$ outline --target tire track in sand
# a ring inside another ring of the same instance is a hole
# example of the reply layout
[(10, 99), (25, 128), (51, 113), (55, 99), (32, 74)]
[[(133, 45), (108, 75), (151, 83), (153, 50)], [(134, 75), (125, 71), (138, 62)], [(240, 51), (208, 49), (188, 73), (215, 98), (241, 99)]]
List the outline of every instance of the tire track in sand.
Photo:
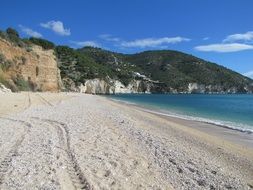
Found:
[(55, 106), (47, 100), (42, 96), (40, 94), (36, 94), (36, 96), (40, 98), (41, 102), (43, 102), (44, 105), (47, 105), (53, 107), (51, 106)]
[(8, 171), (10, 166), (13, 159), (17, 154), (18, 149), (24, 140), (26, 135), (29, 133), (30, 129), (32, 126), (29, 122), (15, 119), (4, 117), (0, 117), (0, 119), (3, 119), (18, 123), (23, 125), (24, 126), (24, 131), (20, 137), (18, 138), (14, 144), (7, 153), (3, 160), (0, 163), (0, 184), (1, 186), (4, 180), (5, 176), (5, 175)]
[(28, 92), (28, 107), (27, 105), (26, 109), (30, 108), (32, 104), (30, 94), (30, 92)]
[(77, 161), (75, 156), (72, 152), (70, 146), (70, 140), (69, 131), (67, 125), (64, 123), (52, 120), (47, 119), (43, 119), (36, 117), (32, 117), (32, 119), (38, 120), (46, 123), (53, 127), (56, 131), (58, 136), (61, 149), (66, 153), (66, 157), (67, 163), (66, 163), (68, 175), (72, 184), (73, 185), (75, 189), (84, 189), (88, 190), (93, 189), (89, 183), (88, 182)]

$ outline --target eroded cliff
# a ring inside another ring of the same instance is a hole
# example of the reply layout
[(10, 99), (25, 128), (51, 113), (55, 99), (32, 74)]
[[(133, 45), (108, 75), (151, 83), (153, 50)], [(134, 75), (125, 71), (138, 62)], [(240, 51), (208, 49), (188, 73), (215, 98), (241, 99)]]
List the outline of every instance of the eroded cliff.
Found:
[(85, 83), (80, 85), (79, 87), (79, 91), (83, 93), (94, 94), (109, 94), (128, 93), (151, 93), (152, 84), (146, 81), (137, 80), (133, 80), (127, 85), (126, 86), (118, 80), (114, 80), (110, 79), (105, 80), (96, 78), (97, 79), (90, 79), (85, 82)]
[(61, 88), (61, 81), (60, 72), (57, 66), (57, 60), (53, 50), (45, 50), (41, 47), (36, 45), (32, 45), (27, 48), (23, 48), (19, 47), (4, 39), (0, 38), (0, 51), (1, 57), (5, 63), (4, 68), (2, 68), (2, 73), (5, 79), (8, 83), (13, 89), (18, 88), (18, 83), (28, 83), (30, 90), (41, 91), (59, 91)]

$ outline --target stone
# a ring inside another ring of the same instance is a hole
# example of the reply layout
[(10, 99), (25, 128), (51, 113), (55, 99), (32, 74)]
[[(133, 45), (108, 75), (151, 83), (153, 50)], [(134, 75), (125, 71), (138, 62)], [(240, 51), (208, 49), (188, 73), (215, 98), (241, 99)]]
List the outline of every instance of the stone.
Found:
[(0, 93), (11, 93), (12, 91), (4, 86), (4, 85), (0, 83)]

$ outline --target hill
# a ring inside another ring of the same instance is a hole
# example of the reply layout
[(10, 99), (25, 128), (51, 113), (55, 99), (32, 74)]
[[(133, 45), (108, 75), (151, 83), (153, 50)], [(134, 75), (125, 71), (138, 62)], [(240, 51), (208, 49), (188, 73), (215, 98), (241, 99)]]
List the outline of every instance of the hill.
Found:
[(224, 67), (184, 53), (176, 51), (165, 50), (163, 51), (148, 51), (141, 53), (125, 57), (127, 61), (133, 63), (139, 67), (140, 67), (144, 74), (150, 76), (153, 80), (157, 80), (165, 83), (167, 87), (168, 87), (182, 91), (187, 90), (189, 83), (196, 83), (202, 85), (209, 86), (211, 91), (228, 91), (233, 88), (240, 92), (244, 92), (246, 91), (245, 87), (252, 85), (252, 80), (242, 75)]
[(205, 92), (235, 92), (246, 93), (252, 86), (253, 80), (231, 70), (217, 64), (209, 62), (191, 55), (176, 51), (169, 50), (155, 51), (147, 51), (130, 55), (121, 54), (108, 51), (97, 48), (86, 47), (78, 50), (83, 55), (84, 55), (93, 59), (97, 63), (101, 65), (106, 66), (114, 73), (113, 77), (120, 80), (125, 84), (134, 79), (152, 82), (161, 87), (154, 90), (160, 89), (159, 92), (183, 92), (188, 91), (191, 87), (195, 88), (196, 92), (204, 91)]
[[(18, 33), (13, 29), (9, 28), (6, 32), (0, 31), (0, 38), (2, 42), (8, 42), (10, 51), (6, 56), (5, 46), (0, 51), (0, 79), (5, 85), (4, 76), (8, 73), (15, 73), (9, 79), (12, 77), (12, 81), (18, 81), (14, 78), (21, 77), (22, 84), (27, 82), (27, 73), (37, 71), (33, 69), (29, 71), (23, 68), (33, 65), (40, 65), (40, 70), (44, 69), (42, 64), (50, 68), (48, 64), (44, 62), (37, 55), (37, 60), (33, 57), (36, 53), (33, 48), (41, 46), (41, 54), (47, 54), (54, 51), (54, 55), (50, 53), (51, 63), (56, 65), (52, 59), (56, 60), (61, 76), (52, 77), (55, 83), (61, 84), (61, 79), (63, 84), (62, 90), (73, 91), (82, 91), (88, 93), (141, 93), (145, 92), (158, 93), (252, 93), (253, 89), (253, 80), (222, 66), (179, 51), (165, 50), (149, 51), (133, 54), (125, 54), (113, 52), (99, 48), (87, 47), (79, 49), (74, 49), (67, 46), (57, 46), (52, 42), (42, 39), (35, 38), (21, 39)], [(19, 55), (10, 55), (12, 46), (15, 49), (19, 48), (19, 52), (26, 52)], [(18, 58), (27, 64), (15, 64), (15, 58)], [(22, 88), (20, 89), (41, 90), (45, 90), (42, 88)], [(33, 83), (37, 82), (37, 76), (34, 76)], [(57, 70), (55, 67), (53, 74), (57, 75)], [(22, 70), (26, 70), (26, 74), (22, 74)], [(24, 69), (17, 70), (20, 66)], [(16, 82), (17, 86), (21, 86)], [(44, 86), (40, 83), (39, 86)]]

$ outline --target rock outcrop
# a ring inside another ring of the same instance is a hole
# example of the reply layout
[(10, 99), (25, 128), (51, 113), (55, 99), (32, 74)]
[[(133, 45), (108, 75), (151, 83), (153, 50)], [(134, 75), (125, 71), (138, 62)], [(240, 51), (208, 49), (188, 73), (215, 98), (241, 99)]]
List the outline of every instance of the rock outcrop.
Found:
[(205, 85), (200, 84), (196, 83), (189, 83), (188, 88), (188, 92), (191, 93), (205, 93), (206, 89), (205, 90)]
[(113, 94), (115, 91), (115, 86), (114, 88), (113, 84), (110, 84), (104, 80), (96, 79), (89, 79), (91, 80), (87, 80), (84, 85), (82, 85), (78, 88), (80, 88), (80, 92), (91, 94)]
[(9, 81), (14, 80), (21, 77), (24, 81), (28, 82), (32, 89), (32, 90), (45, 91), (59, 91), (61, 88), (61, 81), (60, 72), (57, 66), (57, 60), (54, 54), (54, 50), (46, 50), (42, 49), (42, 47), (34, 45), (28, 48), (22, 48), (14, 45), (10, 42), (0, 38), (0, 52), (3, 57), (10, 63), (5, 71), (5, 75)]
[(7, 88), (2, 84), (0, 82), (0, 93), (11, 93), (11, 90)]
[(117, 79), (114, 84), (115, 86), (115, 93), (150, 93), (151, 91), (152, 84), (146, 81), (140, 80), (133, 80), (126, 86), (119, 81)]
[(85, 84), (81, 84), (79, 87), (79, 91), (82, 93), (95, 94), (109, 94), (128, 93), (148, 93), (152, 92), (150, 91), (152, 87), (152, 83), (146, 82), (148, 81), (137, 80), (133, 80), (126, 86), (118, 80), (106, 79), (108, 80), (98, 79), (90, 79), (85, 82)]
[(205, 94), (207, 93), (211, 94), (218, 93), (231, 94), (240, 93), (238, 92), (252, 93), (253, 91), (253, 84), (250, 86), (246, 86), (241, 89), (235, 87), (227, 88), (229, 89), (224, 89), (224, 87), (220, 85), (207, 85), (195, 83), (189, 83), (188, 86), (188, 91), (184, 93), (196, 93)]

